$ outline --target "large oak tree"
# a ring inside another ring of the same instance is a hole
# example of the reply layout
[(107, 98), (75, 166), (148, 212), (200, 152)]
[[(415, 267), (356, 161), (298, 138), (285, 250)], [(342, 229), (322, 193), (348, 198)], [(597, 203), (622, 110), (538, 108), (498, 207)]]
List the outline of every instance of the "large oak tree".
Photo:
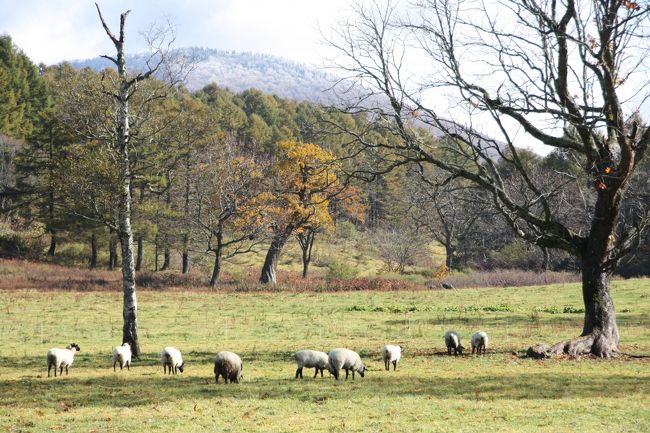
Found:
[[(356, 18), (342, 25), (332, 43), (341, 55), (337, 63), (357, 91), (347, 102), (348, 111), (367, 113), (378, 129), (391, 132), (399, 142), (370, 141), (359, 133), (354, 151), (366, 150), (380, 156), (382, 164), (358, 169), (370, 173), (383, 173), (405, 164), (432, 165), (447, 172), (450, 178), (465, 178), (489, 193), (495, 206), (517, 235), (539, 246), (567, 251), (581, 260), (585, 317), (581, 336), (550, 346), (550, 353), (593, 354), (607, 358), (619, 352), (619, 332), (608, 279), (619, 261), (634, 247), (649, 224), (649, 203), (639, 203), (633, 218), (619, 219), (630, 178), (641, 162), (650, 139), (650, 130), (638, 114), (647, 112), (647, 57), (649, 8), (628, 0), (523, 0), (479, 1), (417, 0), (403, 13), (390, 4), (373, 3), (368, 7), (358, 5)], [(586, 182), (579, 189), (583, 195), (572, 199), (581, 203), (574, 218), (562, 218), (557, 211), (566, 191), (565, 183), (580, 181), (571, 172), (559, 173), (564, 179), (552, 182), (532, 176), (516, 145), (523, 139), (525, 143), (537, 142), (569, 152)], [(416, 126), (440, 132), (443, 138), (432, 144)], [(454, 113), (438, 108), (441, 96), (450, 97)], [(468, 121), (458, 121), (461, 108)]]

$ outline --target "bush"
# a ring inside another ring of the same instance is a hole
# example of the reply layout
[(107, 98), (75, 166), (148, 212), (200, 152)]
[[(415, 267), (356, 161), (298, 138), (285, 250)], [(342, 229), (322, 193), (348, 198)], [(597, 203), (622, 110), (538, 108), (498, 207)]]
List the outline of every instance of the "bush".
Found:
[(355, 278), (359, 272), (357, 268), (353, 265), (349, 263), (343, 262), (337, 260), (333, 260), (328, 266), (327, 279), (348, 279)]
[(35, 258), (41, 255), (45, 247), (44, 238), (44, 229), (43, 225), (35, 223), (28, 226), (23, 230), (6, 223), (0, 223), (0, 256), (6, 257), (23, 258)]

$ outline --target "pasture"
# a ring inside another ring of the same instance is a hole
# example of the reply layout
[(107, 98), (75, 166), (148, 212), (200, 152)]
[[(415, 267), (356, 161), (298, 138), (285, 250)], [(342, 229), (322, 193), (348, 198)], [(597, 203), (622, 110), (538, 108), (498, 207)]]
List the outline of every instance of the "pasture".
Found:
[[(582, 327), (581, 294), (576, 284), (529, 287), (383, 292), (360, 291), (333, 293), (228, 293), (172, 290), (139, 292), (139, 327), (143, 356), (128, 370), (112, 372), (111, 349), (121, 342), (121, 293), (18, 290), (3, 290), (0, 297), (0, 432), (118, 432), (130, 430), (165, 432), (347, 432), (522, 431), (526, 432), (589, 431), (625, 432), (650, 430), (650, 359), (624, 356), (616, 360), (576, 359), (528, 360), (511, 354), (538, 342), (552, 342), (577, 335)], [(613, 281), (623, 352), (650, 356), (650, 279)], [(337, 382), (331, 377), (312, 379), (313, 369), (304, 369), (305, 379), (296, 381), (292, 352), (305, 347), (326, 351), (335, 347), (348, 347), (359, 352), (369, 369), (365, 378)], [(447, 329), (457, 329), (466, 348), (473, 331), (486, 330), (492, 342), (485, 357), (447, 357), (442, 336)], [(214, 384), (211, 360), (218, 349), (238, 352), (244, 360), (244, 379), (240, 385)], [(67, 377), (48, 379), (44, 356), (50, 347), (63, 347), (75, 340), (81, 348)], [(158, 354), (165, 345), (177, 346), (183, 353), (187, 370), (178, 376), (163, 376)], [(385, 372), (378, 352), (385, 343), (401, 344), (405, 352), (396, 372)]]

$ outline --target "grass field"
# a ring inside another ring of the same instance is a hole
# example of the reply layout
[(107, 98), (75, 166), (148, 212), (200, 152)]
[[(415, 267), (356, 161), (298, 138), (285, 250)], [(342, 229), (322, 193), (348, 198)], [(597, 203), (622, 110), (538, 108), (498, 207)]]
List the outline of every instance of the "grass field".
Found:
[[(237, 293), (162, 291), (140, 291), (139, 323), (143, 358), (134, 362), (131, 371), (113, 372), (110, 359), (112, 347), (121, 342), (121, 294), (114, 292), (0, 291), (0, 432), (111, 432), (134, 431), (179, 432), (427, 432), (440, 431), (525, 432), (602, 431), (613, 432), (650, 431), (650, 362), (649, 358), (527, 360), (511, 354), (537, 342), (551, 342), (576, 335), (581, 329), (581, 297), (577, 284), (538, 287), (433, 291), (314, 293)], [(650, 279), (614, 281), (614, 295), (621, 332), (621, 351), (650, 356)], [(325, 350), (343, 346), (359, 351), (369, 370), (364, 378), (336, 382), (333, 378), (312, 379), (308, 370), (303, 380), (294, 380), (295, 367), (290, 354), (301, 347)], [(482, 329), (490, 334), (491, 344), (486, 357), (447, 357), (441, 335), (452, 328), (460, 332), (467, 347), (472, 332)], [(238, 385), (213, 384), (212, 359), (217, 350), (231, 350), (241, 354), (245, 365), (243, 382)], [(67, 377), (47, 379), (45, 355), (50, 347), (62, 347), (74, 340), (82, 347)], [(182, 349), (186, 363), (185, 374), (164, 377), (157, 355), (166, 344)], [(378, 352), (385, 343), (401, 344), (406, 350), (396, 372), (385, 372)]]

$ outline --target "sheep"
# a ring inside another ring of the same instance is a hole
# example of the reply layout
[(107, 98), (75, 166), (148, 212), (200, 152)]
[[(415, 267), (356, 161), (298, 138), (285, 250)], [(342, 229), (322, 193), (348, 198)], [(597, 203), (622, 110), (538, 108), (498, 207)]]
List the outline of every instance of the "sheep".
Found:
[(447, 349), (449, 355), (451, 355), (451, 350), (454, 349), (454, 355), (458, 355), (458, 354), (462, 355), (462, 351), (464, 348), (460, 342), (460, 335), (454, 331), (451, 330), (446, 332), (444, 336), (445, 342)]
[(239, 383), (243, 377), (243, 363), (240, 357), (236, 353), (225, 351), (221, 351), (216, 354), (214, 361), (214, 367), (215, 381), (218, 385), (218, 379), (220, 375), (224, 378), (224, 383), (233, 382)]
[(119, 360), (119, 362), (121, 371), (126, 365), (128, 371), (130, 367), (132, 355), (131, 349), (129, 343), (123, 343), (123, 345), (115, 347), (112, 354), (112, 359), (114, 371), (116, 371), (116, 365)]
[(308, 350), (301, 350), (293, 354), (297, 367), (295, 378), (303, 378), (302, 371), (304, 367), (311, 368), (315, 368), (314, 378), (317, 378), (319, 370), (323, 378), (323, 370), (328, 367), (328, 354), (320, 351)]
[(488, 337), (487, 333), (483, 331), (479, 331), (474, 334), (471, 339), (472, 351), (472, 355), (476, 352), (479, 354), (485, 354), (488, 344)]
[(59, 369), (59, 375), (62, 375), (63, 369), (65, 366), (66, 375), (68, 375), (68, 369), (73, 363), (75, 353), (80, 351), (80, 348), (78, 344), (73, 342), (64, 349), (58, 348), (53, 348), (48, 351), (47, 354), (48, 378), (51, 374), (51, 368), (54, 367), (54, 376), (57, 377), (57, 369)]
[(179, 370), (182, 374), (184, 370), (184, 362), (181, 355), (181, 352), (177, 349), (173, 347), (165, 347), (161, 353), (161, 361), (163, 368), (164, 374), (166, 374), (168, 369), (168, 374), (172, 374), (176, 375)]
[(382, 356), (385, 366), (386, 371), (390, 371), (390, 363), (393, 363), (394, 371), (396, 370), (396, 366), (400, 359), (402, 350), (401, 346), (397, 345), (386, 345), (381, 349)]
[(338, 348), (330, 351), (328, 355), (328, 368), (337, 381), (339, 378), (339, 373), (340, 369), (345, 369), (346, 373), (346, 381), (348, 378), (349, 372), (351, 369), (353, 380), (355, 379), (355, 371), (359, 373), (363, 378), (365, 373), (366, 369), (358, 353), (348, 349), (342, 348)]

